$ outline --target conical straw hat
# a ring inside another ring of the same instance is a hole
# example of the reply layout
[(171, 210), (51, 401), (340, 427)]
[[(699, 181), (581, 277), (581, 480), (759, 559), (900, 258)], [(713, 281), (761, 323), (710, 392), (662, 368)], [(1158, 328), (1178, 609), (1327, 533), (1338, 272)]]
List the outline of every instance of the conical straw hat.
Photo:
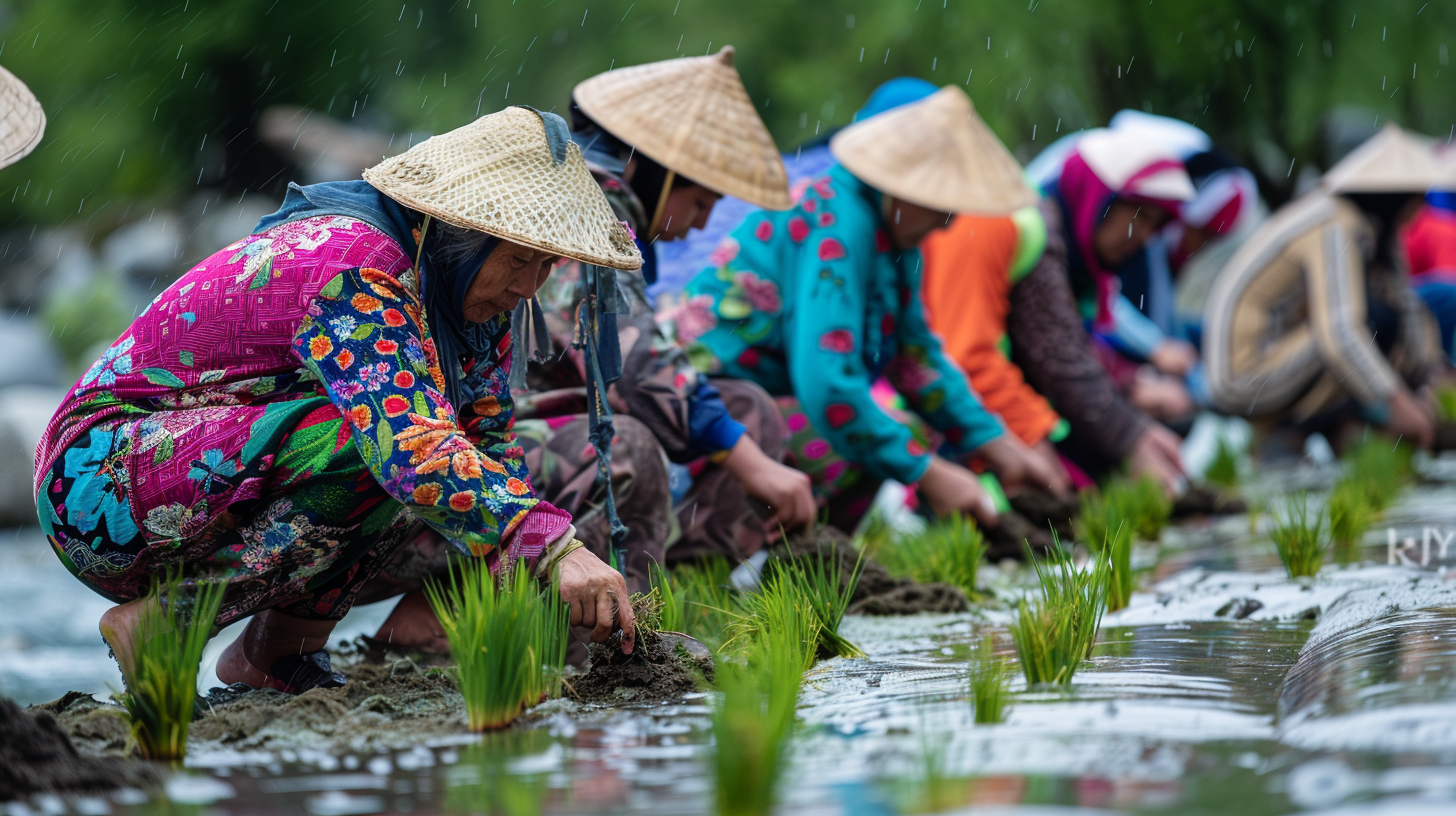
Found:
[(0, 167), (9, 166), (24, 157), (39, 143), (45, 128), (46, 118), (41, 105), (25, 84), (6, 69), (0, 66)]
[(947, 86), (923, 100), (887, 111), (846, 127), (831, 140), (830, 149), (835, 158), (854, 175), (880, 191), (914, 204), (951, 213), (1004, 214), (1035, 203), (1037, 196), (1027, 187), (1017, 162), (975, 112), (968, 97), (959, 87)]
[(785, 168), (772, 138), (753, 105), (733, 63), (733, 47), (725, 46), (717, 55), (669, 60), (612, 70), (578, 83), (573, 93), (576, 104), (602, 128), (665, 167), (713, 190), (768, 209), (786, 210), (791, 204)]
[[(526, 107), (511, 107), (427, 140), (364, 171), (363, 178), (386, 195), (404, 205), (458, 227), (481, 231), (513, 242), (583, 262), (620, 269), (639, 269), (643, 260), (626, 227), (618, 221), (575, 144), (568, 140), (564, 123), (553, 114), (541, 114)], [(552, 118), (561, 135), (553, 140), (548, 137), (546, 116)]]
[(1435, 154), (1432, 140), (1409, 133), (1391, 122), (1327, 171), (1321, 182), (1332, 193), (1418, 193), (1427, 191), (1444, 179), (1449, 181), (1450, 173), (1444, 172)]

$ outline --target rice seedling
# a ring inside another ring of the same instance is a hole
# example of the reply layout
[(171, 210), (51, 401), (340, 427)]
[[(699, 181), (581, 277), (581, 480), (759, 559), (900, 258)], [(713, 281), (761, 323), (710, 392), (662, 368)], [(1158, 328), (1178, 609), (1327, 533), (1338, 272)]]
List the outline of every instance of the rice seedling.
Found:
[(848, 580), (841, 580), (838, 556), (832, 552), (827, 555), (801, 556), (772, 562), (768, 582), (756, 596), (751, 596), (744, 602), (751, 611), (770, 594), (768, 584), (772, 584), (773, 594), (786, 593), (799, 600), (804, 608), (810, 611), (817, 626), (818, 654), (823, 657), (864, 657), (863, 651), (839, 634), (838, 630), (857, 585), (863, 564), (862, 553)]
[(686, 617), (683, 594), (677, 592), (670, 578), (660, 565), (652, 564), (649, 570), (649, 579), (653, 592), (657, 595), (660, 602), (659, 617), (660, 630), (682, 632)]
[(1173, 504), (1161, 485), (1150, 477), (1142, 477), (1131, 484), (1131, 508), (1134, 531), (1141, 540), (1156, 541), (1172, 516)]
[(1413, 475), (1412, 459), (1414, 451), (1412, 447), (1404, 443), (1394, 443), (1383, 437), (1372, 435), (1351, 449), (1343, 458), (1345, 474), (1342, 478), (1353, 481), (1367, 498), (1372, 510), (1378, 513), (1390, 506)]
[(1171, 517), (1172, 503), (1158, 483), (1150, 478), (1135, 480), (1115, 479), (1098, 490), (1084, 492), (1081, 497), (1081, 509), (1076, 524), (1078, 535), (1090, 548), (1111, 541), (1116, 530), (1126, 523), (1130, 534), (1144, 540), (1157, 540)]
[(771, 812), (786, 760), (786, 748), (792, 729), (803, 667), (803, 643), (795, 625), (780, 625), (765, 629), (757, 640), (746, 647), (743, 663), (725, 661), (717, 668), (716, 685), (719, 695), (712, 712), (712, 728), (715, 740), (713, 768), (716, 786), (715, 806), (719, 816), (759, 816)]
[(748, 654), (759, 643), (773, 638), (796, 644), (801, 673), (810, 669), (822, 651), (822, 622), (793, 576), (796, 565), (791, 564), (778, 568), (763, 582), (758, 592), (747, 597), (744, 610), (730, 626), (730, 638), (722, 650)]
[(1128, 604), (1135, 587), (1135, 574), (1131, 563), (1132, 543), (1131, 531), (1127, 525), (1123, 524), (1110, 533), (1111, 538), (1104, 541), (1102, 554), (1107, 559), (1109, 574), (1107, 601), (1107, 611), (1115, 611), (1125, 608)]
[(510, 569), (494, 576), (482, 559), (469, 559), (457, 570), (452, 561), (449, 582), (443, 585), (432, 582), (426, 584), (426, 594), (449, 640), (458, 684), (466, 705), (470, 728), (477, 731), (503, 728), (515, 720), (526, 707), (539, 703), (544, 695), (558, 693), (565, 654), (567, 627), (565, 608), (554, 595), (544, 596), (526, 569)]
[(194, 711), (199, 664), (223, 599), (225, 584), (207, 583), (185, 589), (179, 574), (154, 581), (149, 597), (151, 602), (144, 605), (139, 618), (130, 665), (122, 667), (126, 690), (120, 697), (142, 754), (149, 759), (180, 760), (185, 756), (187, 735)]
[(1035, 558), (1031, 559), (1040, 581), (1040, 596), (1020, 599), (1011, 631), (1022, 670), (1029, 685), (1044, 683), (1069, 684), (1079, 664), (1090, 655), (1106, 605), (1111, 571), (1107, 554), (1099, 554), (1087, 568), (1079, 569), (1055, 546), (1051, 555), (1052, 565), (1045, 566)]
[(1332, 491), (1325, 508), (1336, 558), (1342, 564), (1351, 563), (1356, 558), (1359, 544), (1373, 519), (1374, 512), (1358, 486), (1352, 482), (1341, 479)]
[(1456, 423), (1456, 388), (1448, 385), (1443, 385), (1435, 389), (1438, 420), (1443, 423)]
[(1240, 464), (1243, 452), (1237, 449), (1224, 438), (1219, 437), (1214, 457), (1205, 470), (1203, 476), (1204, 480), (1211, 484), (1227, 488), (1232, 488), (1238, 485), (1240, 477)]
[(1329, 543), (1322, 537), (1323, 518), (1317, 514), (1311, 524), (1307, 507), (1307, 498), (1302, 494), (1287, 501), (1282, 515), (1276, 514), (1270, 536), (1290, 577), (1295, 578), (1315, 575), (1320, 569)]
[(1006, 699), (1010, 675), (1009, 661), (994, 654), (994, 638), (990, 635), (983, 637), (972, 659), (970, 671), (970, 688), (974, 711), (975, 723), (980, 724), (994, 724), (1003, 722), (1008, 705)]
[(894, 575), (910, 578), (921, 583), (946, 583), (959, 587), (969, 595), (975, 595), (978, 565), (986, 554), (987, 546), (981, 530), (967, 517), (955, 515), (930, 525), (921, 533), (907, 536), (898, 541), (884, 541), (873, 550), (873, 556)]
[(729, 577), (733, 567), (725, 558), (715, 557), (688, 565), (680, 565), (671, 572), (670, 579), (674, 596), (682, 598), (683, 619), (680, 631), (691, 636), (708, 645), (715, 651), (720, 650), (725, 641), (725, 632), (742, 611), (738, 595), (731, 587)]

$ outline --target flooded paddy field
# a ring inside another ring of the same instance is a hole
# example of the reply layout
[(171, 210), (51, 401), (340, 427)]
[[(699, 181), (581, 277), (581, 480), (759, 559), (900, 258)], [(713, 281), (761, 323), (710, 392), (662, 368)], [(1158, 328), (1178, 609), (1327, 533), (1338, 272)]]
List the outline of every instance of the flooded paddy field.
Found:
[[(1288, 580), (1266, 535), (1266, 519), (1241, 515), (1191, 521), (1164, 531), (1161, 545), (1139, 544), (1133, 559), (1146, 573), (1128, 608), (1105, 616), (1095, 653), (1065, 690), (1027, 689), (1017, 675), (1005, 723), (976, 726), (969, 701), (967, 663), (981, 636), (995, 634), (997, 651), (1012, 656), (1010, 600), (1030, 586), (1029, 569), (1010, 566), (983, 569), (982, 582), (996, 597), (967, 613), (893, 618), (848, 617), (840, 632), (863, 648), (868, 657), (823, 661), (805, 676), (778, 812), (787, 814), (1000, 813), (1276, 814), (1295, 813), (1450, 813), (1456, 808), (1456, 588), (1448, 569), (1456, 561), (1456, 458), (1420, 461), (1421, 479), (1376, 523), (1349, 564), (1328, 564), (1314, 579)], [(309, 813), (325, 816), (382, 813), (707, 813), (713, 811), (708, 693), (657, 704), (606, 708), (559, 700), (540, 706), (509, 732), (473, 737), (449, 681), (427, 667), (399, 663), (370, 669), (383, 694), (314, 691), (265, 714), (263, 725), (228, 729), (226, 696), (194, 723), (190, 757), (161, 792), (39, 798), (0, 806), (4, 813)], [(121, 681), (94, 629), (106, 602), (75, 585), (32, 529), (0, 539), (0, 693), (25, 705), (54, 700), (73, 689), (105, 698)], [(1243, 490), (1253, 500), (1307, 488), (1314, 497), (1334, 480), (1334, 470), (1304, 469), (1256, 476)], [(372, 631), (388, 610), (379, 605), (355, 610), (338, 632), (343, 639)], [(94, 750), (105, 750), (107, 709), (90, 707)], [(211, 660), (230, 635), (227, 631), (208, 648)]]

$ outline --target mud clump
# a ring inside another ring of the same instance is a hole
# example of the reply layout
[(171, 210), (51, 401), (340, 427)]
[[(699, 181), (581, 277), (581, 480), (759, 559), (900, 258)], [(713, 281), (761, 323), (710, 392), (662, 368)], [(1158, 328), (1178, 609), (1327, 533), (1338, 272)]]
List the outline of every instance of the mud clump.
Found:
[(202, 702), (202, 713), (191, 725), (190, 740), (193, 750), (271, 751), (304, 747), (340, 752), (368, 752), (408, 748), (430, 738), (469, 731), (464, 702), (448, 672), (434, 668), (423, 668), (409, 659), (382, 663), (366, 662), (357, 651), (335, 652), (334, 665), (349, 681), (341, 688), (313, 689), (295, 696), (270, 689), (253, 689), (240, 685), (213, 689)]
[(969, 607), (968, 599), (959, 588), (943, 583), (921, 584), (911, 579), (894, 576), (881, 564), (867, 557), (860, 564), (860, 551), (842, 531), (827, 525), (818, 525), (812, 533), (793, 535), (777, 550), (781, 556), (794, 557), (808, 556), (838, 560), (841, 581), (849, 581), (858, 563), (861, 569), (860, 578), (847, 610), (848, 614), (882, 615), (910, 615), (924, 612), (947, 613), (966, 611)]
[(612, 705), (657, 703), (674, 700), (698, 689), (702, 682), (713, 678), (713, 658), (705, 647), (676, 633), (639, 629), (633, 653), (625, 656), (620, 651), (620, 643), (615, 637), (604, 643), (594, 643), (589, 647), (590, 667), (585, 674), (571, 681), (568, 694), (586, 703)]
[[(53, 713), (42, 706), (27, 712), (9, 699), (0, 698), (0, 802), (20, 799), (39, 793), (100, 792), (123, 788), (145, 788), (160, 785), (163, 777), (159, 770), (143, 762), (80, 755)], [(73, 692), (55, 702), (75, 701), (75, 697), (92, 698)]]
[(1059, 497), (1049, 492), (1038, 490), (1028, 490), (1008, 498), (1013, 510), (1033, 527), (1049, 537), (1049, 531), (1053, 529), (1062, 540), (1071, 541), (1074, 537), (1074, 519), (1080, 514), (1080, 502), (1077, 496)]
[(1242, 499), (1227, 493), (1210, 484), (1191, 483), (1185, 493), (1174, 500), (1172, 518), (1185, 518), (1191, 516), (1237, 514), (1248, 512), (1247, 504)]
[[(1050, 550), (1054, 542), (1052, 531), (1055, 527), (1040, 526), (1015, 511), (1001, 514), (998, 525), (984, 530), (987, 547), (987, 557), (994, 562), (1005, 559), (1025, 560), (1027, 547), (1041, 555)], [(1072, 540), (1069, 534), (1067, 540)]]

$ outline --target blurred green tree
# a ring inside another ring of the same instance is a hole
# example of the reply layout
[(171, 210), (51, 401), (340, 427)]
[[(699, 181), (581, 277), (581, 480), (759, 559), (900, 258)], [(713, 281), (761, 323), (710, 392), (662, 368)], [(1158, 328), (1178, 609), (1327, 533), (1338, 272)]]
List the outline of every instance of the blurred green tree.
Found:
[(1181, 117), (1204, 128), (1256, 171), (1267, 196), (1277, 203), (1290, 195), (1300, 171), (1328, 164), (1330, 121), (1350, 122), (1353, 130), (1390, 120), (1448, 139), (1456, 126), (1456, 69), (1449, 65), (1449, 47), (1456, 44), (1456, 3), (1421, 0), (1199, 0), (841, 0), (809, 3), (784, 0), (14, 0), (0, 3), (0, 61), (32, 86), (48, 111), (49, 129), (37, 153), (0, 173), (0, 224), (84, 222), (95, 231), (123, 222), (138, 208), (182, 200), (197, 186), (277, 191), (290, 172), (285, 162), (257, 140), (256, 117), (272, 103), (299, 104), (409, 140), (516, 102), (562, 110), (574, 82), (614, 66), (706, 53), (733, 42), (747, 86), (782, 147), (788, 150), (845, 123), (879, 81), (907, 74), (965, 87), (992, 128), (1025, 160), (1068, 131), (1100, 124), (1122, 106)]

